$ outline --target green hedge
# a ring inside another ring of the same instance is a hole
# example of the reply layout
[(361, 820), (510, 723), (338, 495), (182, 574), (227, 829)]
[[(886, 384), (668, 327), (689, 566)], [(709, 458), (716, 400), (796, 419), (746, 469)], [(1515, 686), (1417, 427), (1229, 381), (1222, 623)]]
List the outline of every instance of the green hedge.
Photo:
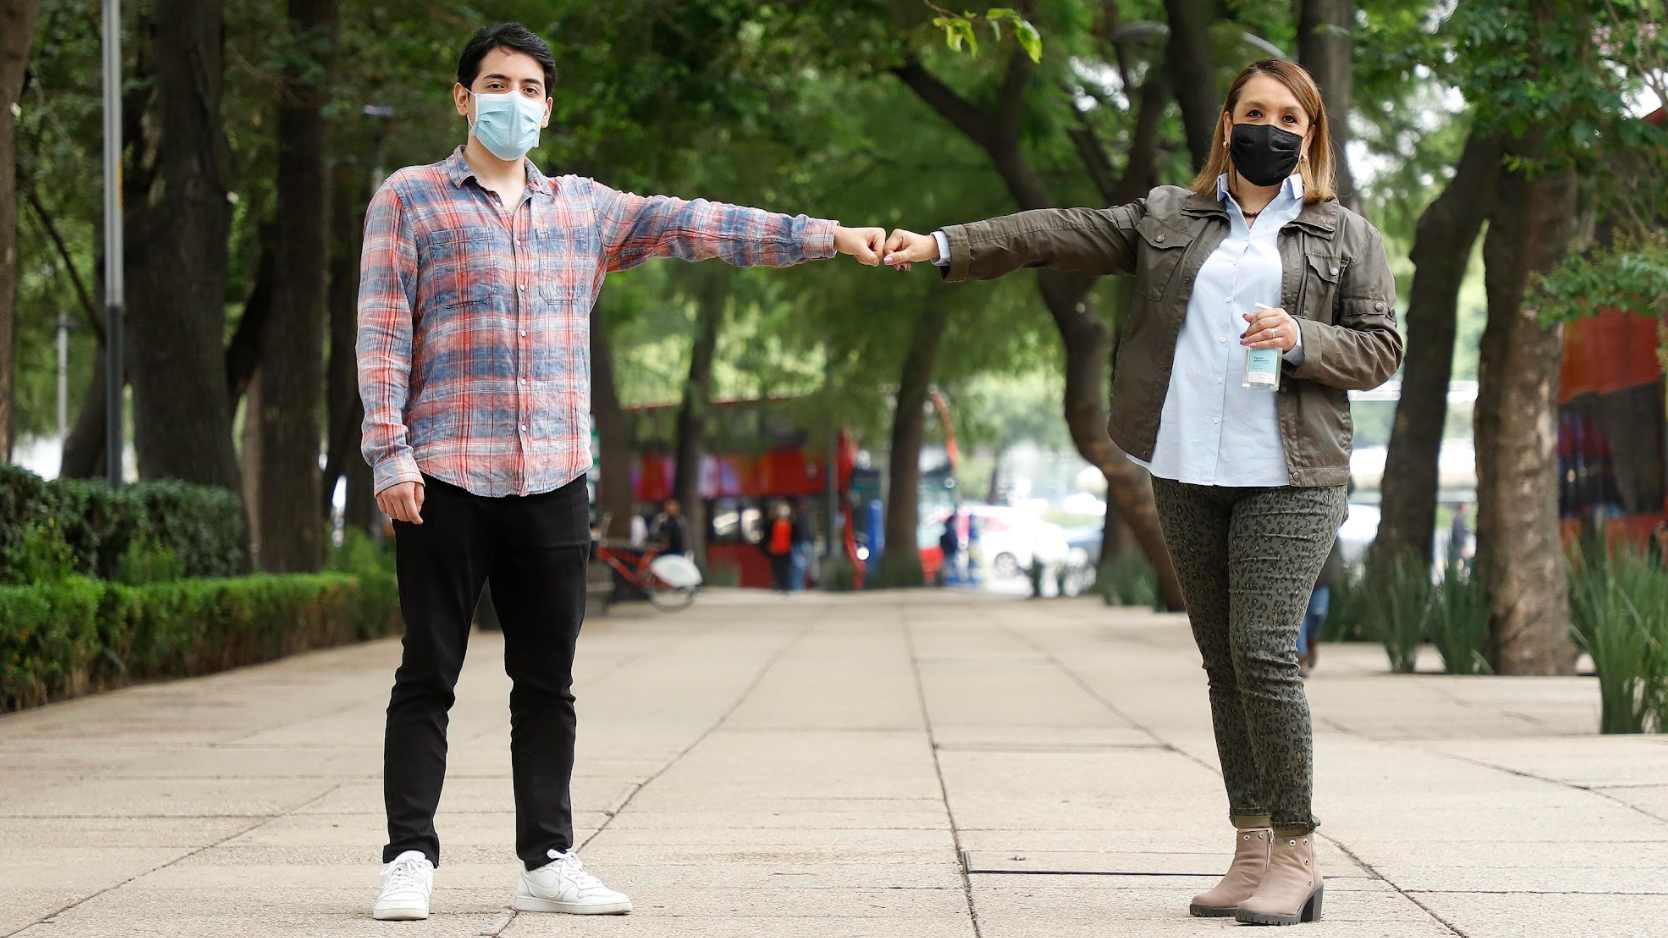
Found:
[(134, 586), (77, 577), (41, 585), (0, 587), (0, 710), (11, 710), (146, 679), (192, 676), (264, 661), (303, 651), (386, 635), (400, 630), (396, 581), (387, 573), (365, 572), (186, 580)]
[(0, 466), (0, 583), (25, 583), (53, 577), (40, 566), (59, 566), (58, 545), (67, 546), (67, 572), (103, 579), (117, 579), (125, 556), (141, 549), (165, 551), (175, 557), (186, 577), (230, 577), (247, 571), (244, 513), (238, 494), (225, 489), (168, 481), (140, 483), (114, 490), (102, 483), (80, 480), (46, 481), (17, 466)]

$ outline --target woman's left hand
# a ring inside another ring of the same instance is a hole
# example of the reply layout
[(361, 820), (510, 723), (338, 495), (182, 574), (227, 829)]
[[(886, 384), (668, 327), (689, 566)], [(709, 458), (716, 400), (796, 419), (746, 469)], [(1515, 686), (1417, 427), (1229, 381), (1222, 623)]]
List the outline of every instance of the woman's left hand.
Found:
[(1241, 336), (1241, 345), (1249, 349), (1278, 349), (1283, 352), (1292, 350), (1298, 340), (1298, 323), (1282, 308), (1259, 307), (1253, 312), (1242, 315), (1249, 325)]

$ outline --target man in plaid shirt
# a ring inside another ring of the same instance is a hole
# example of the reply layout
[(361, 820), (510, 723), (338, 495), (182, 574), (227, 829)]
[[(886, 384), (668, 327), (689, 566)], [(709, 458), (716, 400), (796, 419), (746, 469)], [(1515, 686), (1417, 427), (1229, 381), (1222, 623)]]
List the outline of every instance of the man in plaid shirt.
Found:
[(512, 904), (516, 910), (600, 914), (630, 912), (630, 900), (587, 873), (574, 851), (570, 796), (575, 734), (572, 662), (585, 604), (584, 583), (590, 536), (585, 473), (589, 466), (589, 315), (606, 275), (661, 256), (781, 267), (842, 252), (877, 265), (883, 230), (696, 200), (636, 196), (578, 176), (547, 177), (525, 157), (549, 119), (555, 60), (545, 42), (517, 23), (477, 32), (460, 57), (453, 102), (471, 130), (466, 144), (439, 163), (397, 171), (376, 192), (367, 213), (358, 308), (358, 379), (365, 410), (362, 450), (373, 471), (378, 504), (394, 521), (399, 589), (406, 630), (386, 722), (384, 784), (389, 833), (376, 919), (426, 919), (440, 847), (433, 823), (445, 772), (447, 717), (478, 597), (489, 577), (506, 644), (518, 854), (525, 867)]

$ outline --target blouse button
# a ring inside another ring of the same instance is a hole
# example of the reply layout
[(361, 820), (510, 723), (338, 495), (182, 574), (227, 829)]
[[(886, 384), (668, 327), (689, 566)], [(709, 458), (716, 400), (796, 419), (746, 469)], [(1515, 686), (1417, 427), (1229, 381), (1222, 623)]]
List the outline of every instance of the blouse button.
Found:
[(1157, 242), (1163, 242), (1165, 239), (1165, 235), (1161, 233), (1154, 236), (1156, 237), (1153, 239)]
[(1384, 309), (1384, 304), (1382, 301), (1374, 302), (1374, 308), (1376, 312), (1382, 312)]
[(1330, 269), (1330, 273), (1335, 276), (1339, 274), (1341, 268), (1337, 266), (1332, 266)]

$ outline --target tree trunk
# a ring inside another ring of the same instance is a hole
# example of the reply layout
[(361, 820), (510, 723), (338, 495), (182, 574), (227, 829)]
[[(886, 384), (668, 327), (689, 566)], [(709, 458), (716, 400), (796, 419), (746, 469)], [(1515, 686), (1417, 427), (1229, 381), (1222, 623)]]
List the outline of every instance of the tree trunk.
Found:
[[(1523, 302), (1531, 276), (1557, 264), (1568, 252), (1577, 221), (1577, 177), (1572, 170), (1545, 171), (1531, 178), (1522, 172), (1502, 169), (1497, 203), (1484, 244), (1489, 314), (1481, 348), (1479, 397), (1476, 410), (1476, 461), (1479, 484), (1478, 545), (1489, 596), (1495, 670), (1502, 674), (1569, 674), (1577, 656), (1569, 634), (1568, 593), (1557, 506), (1557, 401), (1562, 329), (1545, 327)], [(1534, 137), (1518, 141), (1510, 150), (1532, 158), (1540, 150)]]
[(885, 551), (871, 584), (878, 587), (915, 587), (924, 583), (918, 543), (919, 520), (920, 464), (930, 387), (939, 345), (947, 323), (948, 309), (938, 296), (930, 293), (925, 307), (916, 319), (898, 383), (890, 444), (888, 489), (885, 517)]
[[(354, 470), (365, 462), (360, 453), (363, 407), (358, 393), (356, 356), (357, 304), (363, 208), (367, 199), (363, 189), (367, 176), (351, 160), (339, 159), (333, 171), (330, 205), (330, 260), (328, 290), (329, 343), (326, 396), (328, 447), (321, 488), (323, 516), (329, 519), (333, 506), (333, 495), (339, 480), (346, 478), (348, 505), (370, 504), (370, 476), (368, 464), (362, 474)], [(369, 515), (344, 520), (344, 529), (358, 527), (364, 532), (371, 519)], [(365, 497), (355, 500), (355, 488), (362, 483), (366, 488)]]
[(1166, 52), (1169, 77), (1182, 113), (1186, 137), (1194, 170), (1201, 169), (1207, 162), (1222, 110), (1209, 28), (1217, 13), (1216, 0), (1164, 0), (1169, 27)]
[(612, 538), (627, 538), (630, 532), (630, 521), (635, 501), (631, 478), (632, 455), (626, 417), (618, 395), (604, 315), (599, 304), (591, 310), (590, 341), (592, 373), (591, 402), (600, 451), (600, 474), (598, 500), (602, 513), (609, 515), (609, 526), (602, 536)]
[(276, 128), (278, 142), (276, 279), (273, 285), (273, 310), (263, 338), (262, 409), (251, 415), (260, 421), (262, 476), (258, 508), (262, 521), (261, 566), (272, 573), (314, 571), (322, 566), (325, 530), (314, 513), (321, 502), (319, 456), (321, 441), (320, 415), (324, 380), (324, 312), (328, 256), (328, 175), (325, 157), (324, 76), (329, 73), (336, 38), (337, 0), (288, 0), (289, 20), (298, 51), (283, 71)]
[(140, 475), (147, 479), (170, 478), (238, 490), (238, 468), (232, 440), (232, 419), (224, 388), (224, 312), (230, 206), (227, 198), (229, 158), (220, 107), (224, 80), (222, 4), (208, 0), (181, 0), (154, 21), (154, 71), (160, 118), (155, 141), (161, 185), (149, 188), (149, 203), (134, 207), (137, 265), (131, 257), (128, 312), (135, 429)]
[(12, 107), (20, 98), (38, 11), (38, 0), (0, 0), (0, 457), (10, 460), (15, 433), (13, 407), (15, 321), (19, 279), (17, 243), (16, 130)]
[(1300, 0), (1298, 31), (1299, 62), (1315, 79), (1322, 93), (1329, 118), (1338, 197), (1343, 204), (1353, 210), (1359, 210), (1359, 200), (1354, 184), (1346, 149), (1350, 137), (1349, 120), (1352, 105), (1354, 0)]
[(706, 512), (700, 489), (700, 482), (707, 414), (711, 404), (713, 363), (732, 281), (727, 270), (711, 265), (694, 265), (681, 272), (693, 284), (697, 308), (697, 325), (688, 377), (676, 423), (674, 494), (681, 506), (686, 528), (686, 548), (692, 558), (704, 568), (706, 560)]
[[(1092, 278), (1045, 269), (1038, 271), (1038, 288), (1061, 336), (1065, 359), (1064, 414), (1074, 446), (1083, 458), (1107, 476), (1109, 494), (1158, 574), (1165, 603), (1172, 609), (1184, 608), (1180, 587), (1163, 540), (1146, 472), (1129, 461), (1106, 434), (1110, 330), (1091, 305)], [(1016, 53), (1010, 61), (995, 114), (987, 114), (969, 103), (914, 61), (896, 69), (894, 74), (947, 121), (985, 150), (1021, 209), (1054, 207), (1043, 180), (1022, 154), (1018, 143), (1030, 62), (1022, 53)]]
[(271, 320), (277, 271), (276, 231), (274, 223), (260, 224), (258, 231), (259, 250), (255, 280), (245, 301), (241, 316), (225, 352), (226, 391), (229, 408), (234, 417), (259, 365), (267, 324)]
[(1371, 553), (1374, 567), (1402, 556), (1415, 555), (1430, 564), (1439, 485), (1439, 459), (1448, 406), (1447, 399), (1457, 327), (1458, 295), (1481, 224), (1493, 209), (1499, 173), (1500, 149), (1497, 142), (1474, 133), (1468, 140), (1452, 180), (1420, 216), (1411, 253), (1415, 269), (1407, 315), (1407, 349), (1400, 395), (1389, 443), (1382, 484), (1381, 520)]
[(101, 341), (95, 343), (88, 387), (83, 397), (83, 404), (64, 442), (59, 475), (66, 478), (92, 479), (105, 477), (105, 418), (107, 407), (105, 384), (106, 368), (106, 345)]

